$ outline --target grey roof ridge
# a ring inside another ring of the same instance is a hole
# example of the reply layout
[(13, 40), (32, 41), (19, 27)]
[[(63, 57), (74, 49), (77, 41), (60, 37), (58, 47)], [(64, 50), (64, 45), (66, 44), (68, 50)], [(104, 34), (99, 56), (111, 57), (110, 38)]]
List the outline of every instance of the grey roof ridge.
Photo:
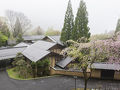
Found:
[(55, 42), (51, 42), (43, 40), (39, 40), (37, 41), (42, 41), (52, 43), (57, 43)]
[[(54, 45), (48, 48), (48, 50), (58, 44), (57, 42), (52, 42), (41, 40), (38, 41), (50, 42), (48, 43), (53, 43)], [(29, 47), (29, 46), (28, 45), (28, 47)], [(46, 49), (46, 51), (47, 51), (47, 50)]]
[(55, 42), (58, 42), (50, 36), (46, 36)]
[(58, 42), (53, 38), (50, 36), (48, 36), (48, 37), (58, 44), (64, 46), (64, 45)]
[[(1, 57), (7, 57), (5, 56), (0, 56)], [(11, 54), (13, 55), (17, 55), (15, 54)], [(7, 55), (7, 56), (11, 56), (11, 55)]]
[(10, 49), (19, 48), (24, 48), (28, 46), (22, 46), (20, 47), (12, 47), (0, 48), (0, 50)]

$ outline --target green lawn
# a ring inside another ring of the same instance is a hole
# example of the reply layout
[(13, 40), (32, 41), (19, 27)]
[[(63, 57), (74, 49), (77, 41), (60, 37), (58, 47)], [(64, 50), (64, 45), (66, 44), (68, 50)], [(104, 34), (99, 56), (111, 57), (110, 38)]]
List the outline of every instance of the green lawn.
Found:
[(19, 80), (27, 80), (36, 79), (31, 77), (25, 79), (20, 77), (19, 76), (18, 71), (17, 73), (14, 69), (16, 68), (10, 68), (12, 69), (8, 69), (7, 72), (10, 78), (16, 79)]
[(29, 80), (36, 79), (45, 78), (57, 76), (61, 76), (59, 75), (47, 76), (39, 77), (33, 78), (31, 77), (26, 79), (20, 78), (18, 73), (13, 70), (16, 68), (10, 68), (12, 69), (8, 69), (7, 72), (10, 78), (16, 79), (19, 80)]
[(13, 70), (16, 68), (10, 68), (12, 69), (8, 69), (7, 72), (10, 78), (17, 79), (21, 80), (21, 79), (18, 74), (18, 73)]

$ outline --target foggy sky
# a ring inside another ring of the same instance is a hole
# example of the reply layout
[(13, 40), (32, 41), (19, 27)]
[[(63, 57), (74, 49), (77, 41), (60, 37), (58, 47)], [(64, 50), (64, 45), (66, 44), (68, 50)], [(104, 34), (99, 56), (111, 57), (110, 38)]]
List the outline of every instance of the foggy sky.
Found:
[[(67, 8), (68, 0), (1, 0), (0, 5), (0, 16), (5, 16), (5, 10), (12, 10), (22, 12), (30, 19), (33, 25), (33, 27), (40, 25), (40, 26), (43, 30), (47, 30), (48, 27), (52, 27), (57, 30), (61, 30), (63, 25), (66, 8)], [(89, 22), (90, 32), (93, 34), (103, 33), (106, 31), (115, 30), (115, 29), (117, 22), (118, 18), (120, 18), (120, 0), (83, 0), (85, 1), (87, 6), (87, 10), (89, 14)], [(80, 0), (71, 0), (74, 14), (75, 17), (79, 4)]]

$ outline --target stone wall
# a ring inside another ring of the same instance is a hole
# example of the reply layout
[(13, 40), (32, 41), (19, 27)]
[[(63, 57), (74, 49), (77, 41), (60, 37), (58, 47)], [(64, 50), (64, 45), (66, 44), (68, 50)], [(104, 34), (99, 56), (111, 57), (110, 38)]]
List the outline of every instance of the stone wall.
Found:
[[(59, 75), (63, 75), (76, 76), (83, 77), (83, 73), (78, 71), (74, 71), (62, 70), (57, 70), (51, 67), (50, 72), (51, 70), (51, 75), (56, 75), (54, 74)], [(91, 77), (94, 78), (99, 78), (100, 80), (101, 76), (101, 70), (92, 70), (92, 72)], [(114, 79), (116, 80), (120, 80), (120, 72), (116, 71), (115, 70)], [(89, 71), (87, 75), (89, 76), (90, 75)]]
[[(78, 71), (74, 71), (64, 70), (57, 70), (51, 67), (51, 75), (56, 75), (54, 74), (59, 75), (63, 75), (76, 76), (83, 77), (83, 73)], [(86, 75), (89, 75), (89, 71), (88, 74)]]

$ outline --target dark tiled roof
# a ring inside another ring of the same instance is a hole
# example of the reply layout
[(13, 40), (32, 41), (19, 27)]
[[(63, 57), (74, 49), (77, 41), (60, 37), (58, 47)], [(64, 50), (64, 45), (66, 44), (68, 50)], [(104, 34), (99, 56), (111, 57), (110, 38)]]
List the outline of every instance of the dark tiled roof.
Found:
[(93, 63), (92, 66), (93, 69), (99, 69), (112, 70), (120, 70), (120, 64), (115, 64), (103, 63)]
[(21, 51), (25, 50), (26, 47), (18, 47), (20, 48), (16, 47), (14, 47), (12, 48), (0, 49), (0, 60), (8, 59), (13, 58), (15, 58), (17, 54), (18, 53), (23, 52)]
[(73, 58), (68, 56), (68, 57), (65, 58), (56, 63), (56, 65), (62, 68), (66, 68), (64, 67), (67, 66), (73, 59)]
[(42, 35), (33, 35), (31, 36), (23, 36), (23, 39), (26, 40), (32, 40), (32, 41), (36, 40), (40, 40), (44, 38), (46, 36)]

